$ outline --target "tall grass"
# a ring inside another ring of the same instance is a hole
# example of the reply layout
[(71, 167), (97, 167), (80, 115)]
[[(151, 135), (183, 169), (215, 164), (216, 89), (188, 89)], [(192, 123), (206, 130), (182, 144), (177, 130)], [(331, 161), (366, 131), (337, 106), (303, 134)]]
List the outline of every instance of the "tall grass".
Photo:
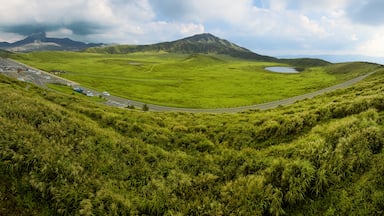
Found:
[(310, 215), (339, 214), (378, 215), (382, 214), (384, 195), (383, 179), (384, 111), (384, 73), (379, 73), (349, 89), (336, 91), (326, 95), (269, 111), (253, 111), (231, 114), (156, 113), (114, 108), (73, 96), (69, 96), (31, 86), (27, 89), (25, 84), (0, 75), (0, 215), (269, 215)]

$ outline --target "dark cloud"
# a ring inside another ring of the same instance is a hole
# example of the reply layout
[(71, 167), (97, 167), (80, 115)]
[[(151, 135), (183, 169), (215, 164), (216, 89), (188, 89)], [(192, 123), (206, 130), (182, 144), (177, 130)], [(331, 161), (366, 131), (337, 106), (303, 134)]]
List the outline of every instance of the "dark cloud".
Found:
[(347, 11), (348, 15), (353, 21), (358, 22), (363, 24), (374, 25), (384, 25), (384, 15), (383, 11), (384, 7), (384, 1), (382, 0), (361, 0), (359, 1), (355, 1), (351, 4)]
[(74, 34), (83, 36), (86, 35), (97, 33), (101, 31), (107, 31), (109, 27), (102, 24), (89, 22), (74, 22), (64, 27), (72, 31)]
[[(120, 20), (124, 20), (125, 16), (116, 16), (117, 12), (124, 15), (121, 11), (125, 11), (128, 15), (132, 13), (122, 6), (127, 5), (121, 0), (76, 0), (66, 1), (22, 0), (17, 0), (24, 3), (17, 4), (9, 3), (10, 1), (3, 2), (0, 8), (0, 31), (24, 36), (39, 32), (46, 32), (50, 33), (61, 32), (66, 32), (72, 36), (75, 35), (80, 37), (97, 34), (101, 32), (108, 32), (111, 28), (119, 26)], [(134, 0), (128, 0), (125, 2), (134, 2)]]
[(42, 32), (46, 32), (50, 30), (50, 29), (54, 29), (54, 28), (47, 26), (41, 25), (25, 24), (21, 24), (19, 25), (18, 25), (2, 27), (2, 29), (4, 32), (20, 34), (21, 35), (26, 36), (30, 35), (34, 33)]
[(20, 34), (21, 35), (26, 36), (30, 35), (34, 33), (43, 32), (57, 31), (61, 29), (64, 29), (71, 30), (73, 34), (81, 36), (84, 36), (97, 33), (101, 31), (108, 30), (108, 27), (101, 24), (90, 22), (79, 21), (75, 21), (75, 22), (67, 24), (60, 24), (56, 25), (50, 24), (39, 24), (31, 23), (29, 24), (25, 23), (17, 25), (8, 26), (4, 26), (0, 29), (5, 32), (12, 33)]

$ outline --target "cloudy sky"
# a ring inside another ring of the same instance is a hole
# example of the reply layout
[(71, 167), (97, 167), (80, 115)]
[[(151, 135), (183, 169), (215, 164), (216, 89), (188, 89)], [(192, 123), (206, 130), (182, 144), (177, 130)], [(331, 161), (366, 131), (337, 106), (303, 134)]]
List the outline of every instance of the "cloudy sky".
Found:
[(0, 41), (12, 42), (20, 39), (31, 33), (45, 31), (49, 37), (67, 37), (88, 42), (120, 43), (127, 44), (146, 44), (173, 40), (199, 33), (208, 32), (247, 48), (257, 53), (275, 56), (294, 55), (317, 55), (321, 54), (362, 55), (380, 57), (384, 57), (384, 0), (67, 0), (9, 0), (1, 2), (0, 13)]

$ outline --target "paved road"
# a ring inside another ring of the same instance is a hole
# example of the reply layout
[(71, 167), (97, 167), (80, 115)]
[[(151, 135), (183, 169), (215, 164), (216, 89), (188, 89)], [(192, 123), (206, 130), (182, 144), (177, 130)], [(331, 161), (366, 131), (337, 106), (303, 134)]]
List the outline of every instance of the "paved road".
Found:
[(6, 64), (11, 65), (15, 68), (21, 68), (23, 71), (23, 73), (19, 74), (19, 79), (24, 78), (22, 79), (28, 78), (24, 81), (28, 81), (36, 84), (42, 87), (46, 87), (47, 82), (48, 83), (59, 83), (70, 86), (79, 85), (79, 84), (73, 81), (69, 80), (66, 79), (36, 68), (30, 66), (14, 60), (12, 59), (4, 59), (0, 58), (0, 63), (3, 62)]
[[(284, 99), (261, 104), (246, 106), (230, 108), (206, 109), (202, 109), (180, 108), (170, 107), (148, 104), (147, 105), (151, 111), (158, 111), (162, 112), (166, 111), (171, 112), (182, 112), (205, 113), (235, 113), (245, 111), (252, 109), (266, 110), (275, 108), (279, 106), (284, 106), (292, 104), (297, 101), (312, 98), (319, 95), (339, 89), (348, 87), (360, 81), (373, 74), (378, 71), (374, 71), (369, 73), (347, 81), (343, 83), (326, 88), (313, 92), (306, 94)], [(107, 97), (108, 101), (106, 103), (110, 105), (125, 107), (129, 104), (140, 108), (145, 104), (137, 101), (130, 101), (126, 99), (113, 96)]]
[[(319, 95), (339, 89), (348, 87), (360, 81), (373, 74), (378, 71), (374, 71), (369, 73), (347, 81), (343, 83), (326, 88), (310, 93), (267, 103), (239, 107), (229, 108), (207, 109), (178, 108), (174, 107), (170, 107), (148, 104), (147, 105), (150, 111), (167, 112), (181, 112), (204, 113), (235, 113), (245, 111), (252, 109), (266, 110), (275, 108), (279, 106), (284, 106), (292, 104), (297, 101), (312, 98)], [(51, 74), (12, 60), (0, 59), (0, 67), (6, 68), (9, 64), (13, 67), (22, 66), (27, 71), (32, 71), (28, 76), (18, 77), (20, 79), (30, 78), (27, 81), (33, 82), (38, 85), (45, 87), (45, 83), (59, 82), (64, 84), (65, 83), (74, 87), (78, 87), (83, 89), (87, 92), (92, 92), (94, 96), (101, 95), (108, 100), (104, 103), (110, 106), (121, 107), (133, 106), (137, 108), (142, 108), (145, 103), (137, 101), (130, 100), (112, 95), (106, 96), (99, 92), (89, 89), (81, 87), (79, 84)]]

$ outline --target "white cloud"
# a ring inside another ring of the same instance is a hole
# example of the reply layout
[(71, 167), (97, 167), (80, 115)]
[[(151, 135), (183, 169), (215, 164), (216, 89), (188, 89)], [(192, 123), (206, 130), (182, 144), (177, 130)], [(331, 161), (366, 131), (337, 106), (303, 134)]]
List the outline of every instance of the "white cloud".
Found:
[(318, 37), (322, 37), (327, 35), (327, 33), (325, 29), (321, 26), (320, 25), (320, 24), (313, 20), (310, 20), (307, 16), (303, 15), (300, 15), (300, 19), (301, 23), (302, 24), (304, 29), (311, 34), (317, 35)]
[(380, 54), (383, 58), (382, 54), (384, 53), (384, 39), (383, 41), (384, 35), (384, 30), (382, 30), (372, 34), (372, 37), (366, 40), (362, 43), (357, 45), (355, 51), (355, 53), (364, 53), (365, 55), (372, 56), (380, 56)]
[(258, 0), (256, 5), (254, 0), (110, 0), (72, 0), (68, 1), (56, 0), (9, 0), (2, 2), (0, 9), (0, 41), (13, 41), (34, 31), (47, 31), (49, 36), (66, 37), (93, 42), (144, 43), (150, 43), (173, 40), (181, 37), (204, 32), (211, 32), (253, 50), (264, 50), (268, 52), (263, 54), (284, 52), (295, 53), (309, 53), (313, 52), (334, 53), (344, 53), (351, 52), (374, 55), (382, 55), (384, 47), (381, 39), (384, 34), (381, 9), (384, 4), (379, 0), (367, 0), (363, 1), (355, 0)]
[(1, 32), (0, 37), (0, 42), (4, 42), (4, 41), (12, 43), (13, 42), (15, 42), (19, 40), (23, 39), (23, 36), (20, 35), (16, 33), (13, 33)]
[(161, 18), (185, 21), (188, 22), (197, 22), (201, 23), (222, 21), (223, 22), (234, 23), (238, 23), (245, 20), (244, 19), (252, 10), (253, 4), (252, 0), (235, 0), (237, 1), (229, 0), (186, 0), (182, 1), (174, 0), (149, 0), (156, 9)]
[(200, 24), (191, 23), (188, 23), (184, 24), (180, 24), (180, 27), (177, 27), (180, 29), (180, 33), (186, 36), (189, 36), (194, 34), (203, 33), (205, 32), (204, 26)]
[(209, 1), (205, 0), (197, 0), (193, 2), (194, 6), (199, 15), (194, 16), (201, 16), (205, 22), (209, 22), (210, 20), (214, 20), (223, 21), (232, 24), (238, 24), (242, 22), (248, 21), (248, 19), (252, 17), (249, 16), (252, 11), (253, 5), (251, 0), (239, 0), (235, 1), (231, 0), (213, 0)]
[(275, 11), (279, 12), (284, 11), (287, 7), (288, 2), (283, 0), (270, 0), (269, 3), (269, 9)]
[(354, 41), (358, 41), (359, 39), (357, 35), (358, 34), (352, 34), (351, 36), (351, 40)]

